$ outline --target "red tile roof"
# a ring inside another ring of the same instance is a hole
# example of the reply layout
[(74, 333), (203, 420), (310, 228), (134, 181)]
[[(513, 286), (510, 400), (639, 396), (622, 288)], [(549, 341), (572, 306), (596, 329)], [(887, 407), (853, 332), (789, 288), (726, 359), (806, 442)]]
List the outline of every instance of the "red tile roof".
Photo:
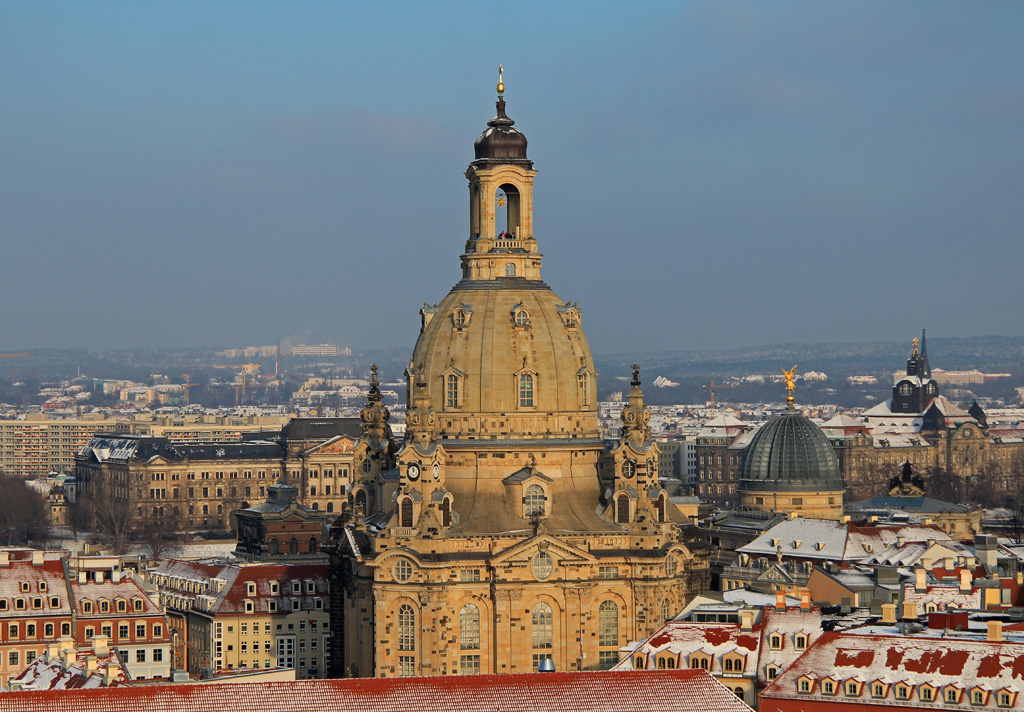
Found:
[(564, 712), (750, 712), (750, 708), (703, 670), (697, 670), (568, 673), (563, 672), (508, 675), (492, 675), (378, 679), (310, 680), (259, 683), (162, 685), (88, 690), (25, 692), (0, 695), (0, 712), (207, 712), (215, 709), (236, 712), (357, 712), (364, 710), (375, 712)]

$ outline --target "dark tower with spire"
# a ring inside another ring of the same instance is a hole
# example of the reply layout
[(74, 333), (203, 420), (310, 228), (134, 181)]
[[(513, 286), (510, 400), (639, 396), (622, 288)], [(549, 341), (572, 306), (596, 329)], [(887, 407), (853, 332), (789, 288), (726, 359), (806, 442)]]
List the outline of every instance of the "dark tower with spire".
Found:
[(907, 362), (906, 376), (899, 379), (893, 388), (893, 394), (891, 410), (895, 413), (923, 413), (931, 402), (939, 395), (938, 383), (931, 377), (931, 370), (927, 354), (925, 330), (922, 330), (921, 340), (913, 339), (912, 352)]

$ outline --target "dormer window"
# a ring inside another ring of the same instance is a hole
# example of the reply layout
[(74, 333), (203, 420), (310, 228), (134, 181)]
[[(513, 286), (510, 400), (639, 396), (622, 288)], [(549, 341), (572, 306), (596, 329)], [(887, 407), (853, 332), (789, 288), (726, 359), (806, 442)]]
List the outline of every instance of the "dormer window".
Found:
[(794, 639), (795, 645), (796, 650), (802, 650), (806, 649), (807, 645), (807, 636), (803, 634), (797, 634)]
[(246, 583), (246, 595), (251, 597), (256, 595), (256, 583), (254, 582), (250, 581)]
[(798, 692), (804, 694), (808, 694), (811, 690), (811, 681), (806, 678), (801, 678), (798, 682)]
[(825, 680), (822, 685), (822, 690), (823, 694), (831, 695), (834, 694), (835, 689), (834, 682), (830, 680)]
[(773, 632), (769, 639), (770, 648), (773, 650), (780, 650), (782, 647), (782, 635)]
[(853, 681), (848, 681), (846, 684), (846, 696), (859, 696), (859, 686), (857, 682)]
[(530, 518), (535, 517), (541, 517), (545, 515), (545, 506), (546, 498), (544, 490), (542, 486), (538, 484), (531, 484), (525, 490), (523, 499), (524, 511), (524, 517)]
[(886, 693), (885, 686), (881, 683), (874, 683), (872, 686), (872, 697), (877, 699), (884, 698)]
[(911, 395), (911, 386), (908, 382), (904, 382), (899, 385), (899, 394), (902, 396), (907, 396)]
[(446, 378), (445, 402), (447, 408), (455, 408), (459, 407), (460, 401), (460, 385), (458, 376), (454, 374), (449, 374)]
[(519, 407), (524, 408), (530, 408), (534, 407), (534, 378), (532, 374), (528, 373), (521, 373), (518, 378), (518, 387)]

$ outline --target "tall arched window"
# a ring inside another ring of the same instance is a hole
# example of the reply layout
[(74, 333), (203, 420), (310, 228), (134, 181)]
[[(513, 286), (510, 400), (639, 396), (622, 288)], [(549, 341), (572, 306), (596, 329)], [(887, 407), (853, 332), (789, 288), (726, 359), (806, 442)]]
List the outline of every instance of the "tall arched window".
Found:
[(520, 407), (534, 407), (534, 379), (532, 374), (524, 373), (519, 375), (519, 403)]
[(585, 372), (577, 374), (579, 397), (581, 407), (589, 406), (589, 393), (590, 389), (589, 382), (589, 374)]
[(666, 496), (663, 491), (659, 496), (655, 504), (656, 513), (658, 522), (666, 522)]
[(664, 599), (661, 603), (661, 617), (663, 621), (667, 621), (671, 616), (670, 603), (668, 599)]
[(440, 506), (442, 526), (451, 526), (451, 500), (446, 498), (441, 501)]
[(618, 605), (612, 601), (605, 601), (600, 604), (598, 614), (598, 628), (599, 645), (604, 646), (619, 645), (618, 626)]
[(480, 648), (480, 612), (478, 607), (472, 604), (468, 604), (462, 607), (460, 614), (460, 648), (466, 650), (475, 650)]
[(365, 517), (367, 510), (367, 502), (368, 496), (366, 490), (361, 489), (357, 493), (355, 499), (355, 506), (357, 511), (362, 513)]
[(414, 651), (416, 634), (415, 627), (415, 614), (413, 609), (409, 604), (404, 604), (399, 608), (398, 617), (398, 649), (401, 651)]
[(516, 267), (514, 263), (505, 263), (505, 276), (516, 276)]
[(630, 519), (630, 506), (629, 497), (623, 494), (616, 498), (616, 520), (620, 523), (628, 523)]
[(545, 497), (543, 488), (540, 485), (534, 484), (527, 487), (524, 494), (524, 517), (531, 517), (544, 516), (545, 512)]
[(318, 553), (318, 541), (316, 537), (310, 537), (308, 544), (308, 549), (309, 553)]
[(455, 408), (459, 407), (459, 379), (457, 375), (453, 374), (449, 374), (446, 378), (446, 407), (451, 408)]
[(405, 527), (413, 527), (413, 501), (409, 496), (402, 499), (400, 507), (400, 526)]
[(293, 536), (289, 543), (289, 553), (294, 555), (299, 553), (299, 544), (297, 538)]
[(532, 610), (532, 647), (536, 649), (539, 648), (551, 648), (553, 639), (553, 615), (551, 607), (544, 603), (537, 603)]
[(279, 543), (276, 538), (272, 538), (269, 545), (269, 551), (271, 555), (277, 555), (279, 552)]

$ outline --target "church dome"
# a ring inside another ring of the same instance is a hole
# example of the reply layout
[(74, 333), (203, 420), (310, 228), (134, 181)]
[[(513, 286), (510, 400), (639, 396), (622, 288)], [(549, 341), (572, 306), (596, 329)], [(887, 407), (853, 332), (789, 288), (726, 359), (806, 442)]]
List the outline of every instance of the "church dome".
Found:
[(838, 491), (844, 488), (837, 458), (829, 440), (819, 427), (807, 418), (791, 410), (768, 422), (756, 433), (749, 446), (742, 470), (740, 487), (741, 491)]
[(513, 127), (514, 121), (505, 114), (505, 101), (500, 98), (497, 102), (497, 112), (495, 117), (488, 122), (487, 127), (477, 138), (474, 144), (475, 156), (476, 160), (483, 160), (492, 159), (507, 163), (511, 161), (519, 161), (528, 162), (527, 155), (527, 140), (524, 134)]
[(424, 385), (447, 438), (474, 440), (489, 434), (499, 439), (598, 437), (595, 372), (592, 356), (581, 327), (578, 307), (562, 302), (543, 282), (512, 277), (485, 281), (463, 280), (436, 306), (423, 309), (424, 325), (413, 352), (412, 366)]

